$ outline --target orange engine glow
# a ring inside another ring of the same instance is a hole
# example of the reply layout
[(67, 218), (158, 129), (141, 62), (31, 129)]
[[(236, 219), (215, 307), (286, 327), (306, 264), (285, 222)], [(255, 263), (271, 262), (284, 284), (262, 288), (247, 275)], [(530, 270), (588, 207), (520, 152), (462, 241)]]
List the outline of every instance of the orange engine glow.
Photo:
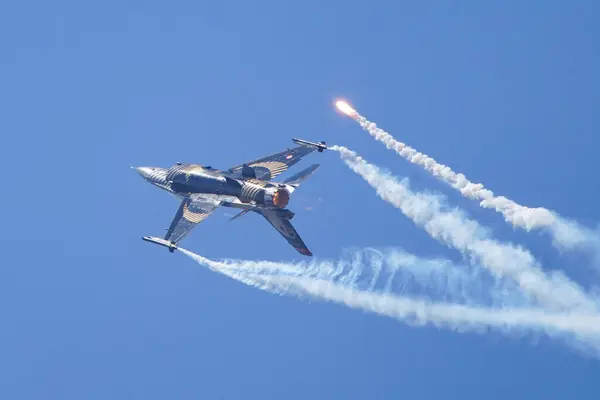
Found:
[(286, 190), (281, 189), (277, 190), (273, 196), (273, 200), (272, 200), (274, 205), (279, 208), (284, 208), (288, 205), (290, 198), (290, 193)]

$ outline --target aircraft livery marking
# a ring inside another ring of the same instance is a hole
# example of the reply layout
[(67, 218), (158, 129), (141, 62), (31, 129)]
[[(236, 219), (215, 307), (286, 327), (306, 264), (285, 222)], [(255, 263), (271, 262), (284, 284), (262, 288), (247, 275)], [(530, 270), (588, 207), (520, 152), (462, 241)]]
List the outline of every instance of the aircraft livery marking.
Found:
[(190, 222), (194, 223), (198, 223), (202, 221), (207, 215), (208, 213), (200, 207), (192, 205), (192, 210), (190, 210), (190, 208), (186, 202), (184, 205), (183, 214), (184, 218)]
[(292, 228), (286, 224), (280, 224), (279, 227), (280, 231), (285, 234), (288, 238), (293, 239), (297, 236), (296, 235), (293, 228)]
[(284, 171), (288, 168), (288, 165), (280, 161), (266, 161), (268, 162), (263, 162), (250, 165), (253, 167), (263, 167), (268, 169), (271, 173), (271, 177), (273, 177), (279, 174)]

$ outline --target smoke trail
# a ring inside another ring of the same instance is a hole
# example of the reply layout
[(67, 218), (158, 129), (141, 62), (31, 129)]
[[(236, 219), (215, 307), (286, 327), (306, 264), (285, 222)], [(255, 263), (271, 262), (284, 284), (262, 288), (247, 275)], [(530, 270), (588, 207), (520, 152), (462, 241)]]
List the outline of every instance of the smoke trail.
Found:
[(329, 148), (339, 152), (342, 160), (376, 190), (379, 197), (399, 209), (417, 225), (424, 228), (431, 237), (460, 251), (474, 262), (487, 268), (498, 276), (508, 276), (516, 280), (522, 289), (532, 294), (545, 306), (557, 310), (577, 309), (588, 311), (597, 311), (599, 302), (587, 296), (578, 285), (558, 271), (545, 276), (535, 259), (527, 250), (513, 245), (500, 243), (490, 238), (486, 231), (476, 222), (467, 218), (463, 213), (457, 210), (442, 210), (442, 204), (439, 197), (422, 193), (416, 194), (411, 191), (406, 180), (401, 182), (363, 159), (354, 152), (342, 146), (334, 146)]
[(358, 122), (362, 128), (374, 138), (413, 164), (419, 165), (434, 176), (442, 180), (459, 191), (464, 196), (471, 199), (480, 201), (480, 206), (493, 209), (502, 214), (505, 220), (514, 226), (530, 231), (534, 229), (546, 229), (552, 234), (554, 245), (561, 249), (570, 250), (587, 246), (600, 247), (600, 239), (597, 234), (573, 221), (564, 219), (548, 209), (540, 207), (534, 208), (523, 206), (503, 196), (497, 196), (490, 190), (485, 188), (483, 184), (470, 182), (465, 175), (455, 172), (447, 166), (439, 163), (432, 158), (399, 141), (344, 103), (338, 102), (338, 108)]
[[(491, 306), (509, 306), (535, 305), (534, 301), (522, 293), (514, 281), (495, 277), (483, 269), (467, 265), (457, 266), (445, 259), (424, 259), (406, 253), (396, 248), (375, 249), (367, 248), (352, 252), (336, 261), (316, 261), (293, 264), (261, 261), (243, 261), (245, 274), (271, 274), (324, 279), (343, 285), (371, 291), (391, 291), (407, 295), (445, 301), (451, 300), (463, 304), (483, 304)], [(215, 263), (192, 253), (185, 253), (189, 256), (219, 272), (230, 271), (239, 270), (240, 260), (225, 260)]]
[[(523, 334), (531, 330), (551, 336), (567, 339), (578, 348), (592, 349), (600, 354), (600, 315), (593, 313), (550, 313), (545, 310), (529, 307), (505, 306), (502, 299), (495, 307), (477, 306), (471, 297), (464, 304), (436, 302), (423, 298), (412, 298), (384, 289), (369, 288), (372, 281), (359, 276), (376, 270), (370, 263), (373, 259), (368, 257), (365, 264), (354, 262), (352, 269), (347, 269), (348, 265), (336, 266), (330, 262), (315, 262), (310, 265), (295, 265), (284, 263), (257, 262), (229, 260), (225, 262), (212, 261), (181, 248), (183, 253), (199, 263), (244, 283), (276, 294), (288, 294), (325, 300), (400, 320), (411, 325), (432, 325), (436, 327), (445, 327), (458, 331), (473, 331), (483, 333), (489, 327), (507, 334)], [(405, 254), (381, 254), (385, 266), (393, 265), (392, 270), (395, 279), (406, 284), (411, 281), (407, 276), (416, 271), (415, 264), (406, 263), (411, 257)], [(425, 260), (421, 268), (426, 273), (439, 278), (445, 275), (453, 282), (462, 273), (457, 273), (456, 268), (443, 261)], [(524, 301), (508, 282), (500, 283), (499, 299), (508, 298), (518, 303)], [(453, 284), (446, 287), (450, 297), (465, 297), (465, 292)], [(437, 286), (439, 279), (428, 279), (418, 282), (424, 286)], [(356, 277), (349, 280), (344, 278), (352, 274)], [(468, 276), (463, 274), (461, 281)], [(470, 284), (465, 280), (463, 284)]]

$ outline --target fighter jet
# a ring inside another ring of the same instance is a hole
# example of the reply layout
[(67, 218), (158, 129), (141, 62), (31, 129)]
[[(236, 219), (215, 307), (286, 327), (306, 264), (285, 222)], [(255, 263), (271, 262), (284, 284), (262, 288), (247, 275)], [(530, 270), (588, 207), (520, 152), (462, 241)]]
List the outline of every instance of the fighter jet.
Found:
[(210, 166), (177, 163), (169, 168), (149, 167), (139, 167), (135, 168), (146, 181), (174, 195), (182, 201), (163, 239), (144, 235), (143, 240), (165, 247), (172, 253), (178, 248), (178, 244), (190, 233), (192, 229), (204, 220), (220, 206), (241, 209), (240, 213), (231, 219), (233, 220), (251, 211), (260, 214), (302, 255), (313, 256), (290, 222), (295, 214), (287, 208), (291, 195), (302, 182), (316, 171), (320, 164), (314, 164), (298, 173), (280, 182), (272, 181), (275, 177), (284, 172), (314, 150), (321, 152), (327, 148), (325, 142), (316, 143), (294, 138), (293, 140), (298, 146), (223, 170), (215, 169)]

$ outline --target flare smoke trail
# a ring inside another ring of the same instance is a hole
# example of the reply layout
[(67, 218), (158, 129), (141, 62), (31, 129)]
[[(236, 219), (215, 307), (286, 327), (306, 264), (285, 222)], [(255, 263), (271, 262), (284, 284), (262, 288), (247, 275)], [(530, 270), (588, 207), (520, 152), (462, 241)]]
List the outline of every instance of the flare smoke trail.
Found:
[[(381, 254), (380, 263), (371, 264), (372, 258), (367, 257), (364, 263), (355, 260), (350, 270), (344, 263), (314, 262), (310, 265), (228, 260), (224, 262), (213, 261), (183, 249), (179, 250), (201, 264), (246, 284), (277, 294), (288, 294), (325, 300), (400, 320), (409, 324), (445, 327), (458, 331), (485, 332), (487, 327), (509, 334), (522, 334), (528, 331), (536, 331), (552, 337), (567, 339), (575, 347), (600, 354), (600, 315), (593, 313), (550, 313), (543, 309), (531, 308), (513, 286), (506, 282), (497, 284), (496, 306), (479, 306), (468, 294), (464, 304), (438, 302), (395, 294), (393, 290), (397, 283), (407, 284), (406, 268), (410, 274), (421, 269), (421, 277), (430, 277), (416, 282), (426, 287), (435, 286), (445, 279), (431, 279), (445, 277), (453, 283), (445, 287), (451, 297), (465, 298), (465, 293), (456, 280), (468, 285), (465, 280), (470, 274), (464, 275), (446, 262), (426, 261), (419, 268), (419, 262), (406, 264), (408, 255)], [(525, 306), (505, 306), (506, 298), (518, 303), (525, 302)], [(381, 276), (382, 265), (390, 267), (392, 272), (386, 277)], [(383, 289), (377, 289), (377, 280), (387, 281)], [(374, 274), (376, 278), (366, 279), (361, 276)]]
[(525, 249), (493, 240), (489, 236), (477, 222), (469, 219), (461, 212), (457, 210), (442, 211), (442, 203), (439, 197), (423, 193), (417, 194), (411, 191), (406, 181), (401, 182), (388, 174), (383, 173), (379, 168), (369, 163), (352, 151), (342, 146), (331, 146), (331, 150), (338, 151), (343, 161), (377, 191), (378, 196), (400, 210), (418, 226), (423, 227), (431, 237), (460, 251), (474, 262), (485, 267), (498, 276), (508, 276), (515, 280), (524, 291), (533, 295), (544, 306), (558, 311), (575, 310), (594, 312), (598, 310), (600, 303), (595, 299), (590, 298), (576, 283), (571, 281), (562, 273), (554, 272), (546, 276), (532, 255)]
[(464, 174), (455, 172), (447, 166), (439, 163), (432, 158), (395, 139), (392, 135), (383, 130), (360, 114), (345, 102), (339, 100), (336, 104), (338, 109), (358, 122), (360, 126), (374, 138), (413, 164), (419, 165), (434, 176), (444, 181), (451, 186), (461, 192), (463, 196), (475, 200), (479, 200), (481, 207), (493, 209), (502, 214), (505, 220), (511, 224), (529, 231), (533, 229), (547, 229), (551, 233), (555, 245), (561, 249), (570, 250), (587, 245), (600, 246), (600, 239), (593, 231), (581, 226), (575, 222), (563, 219), (555, 213), (545, 208), (532, 208), (520, 205), (504, 196), (497, 196), (490, 190), (485, 188), (483, 184), (470, 182)]

